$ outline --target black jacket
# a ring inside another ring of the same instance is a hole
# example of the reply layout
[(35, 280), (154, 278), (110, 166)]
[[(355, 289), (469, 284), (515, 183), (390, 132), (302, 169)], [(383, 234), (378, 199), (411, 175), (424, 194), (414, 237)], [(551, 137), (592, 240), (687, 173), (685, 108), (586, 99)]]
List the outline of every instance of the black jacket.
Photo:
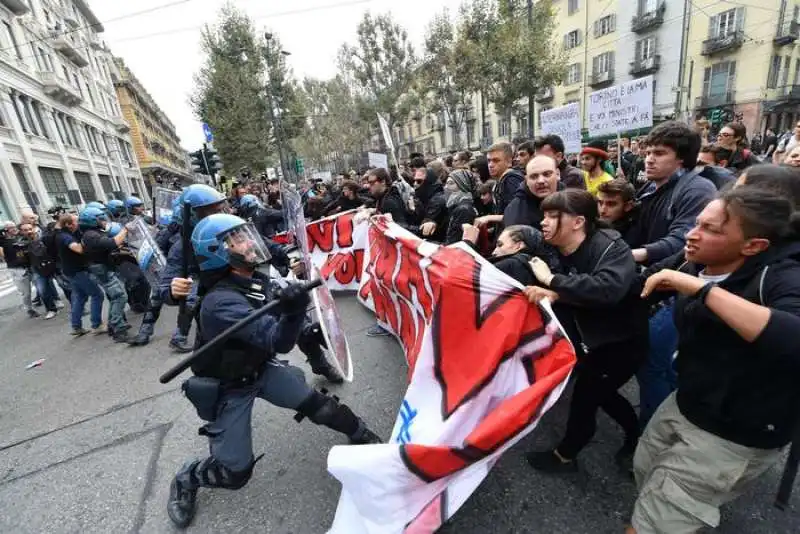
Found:
[[(706, 431), (743, 446), (770, 449), (782, 447), (791, 441), (793, 427), (800, 419), (800, 388), (797, 384), (800, 368), (800, 283), (800, 241), (755, 256), (718, 285), (730, 292), (770, 308), (772, 315), (765, 329), (754, 342), (748, 343), (713, 313), (704, 303), (693, 297), (678, 297), (675, 306), (675, 322), (679, 336), (677, 365), (678, 377), (677, 402), (682, 414), (691, 422)], [(702, 270), (702, 266), (687, 263), (680, 269), (693, 275)], [(679, 254), (672, 259), (677, 264), (684, 263)]]
[(555, 274), (549, 287), (559, 295), (559, 303), (570, 309), (582, 343), (590, 350), (609, 344), (633, 340), (639, 341), (647, 339), (648, 321), (645, 302), (639, 297), (641, 288), (636, 275), (636, 267), (630, 248), (615, 230), (598, 230), (586, 238), (574, 253), (568, 256), (559, 255), (562, 270), (570, 274)]
[(524, 182), (525, 178), (521, 172), (512, 168), (507, 171), (496, 183), (493, 191), (494, 201), (498, 214), (504, 214), (506, 209), (515, 197), (517, 191)]
[(472, 224), (476, 216), (476, 211), (472, 200), (464, 200), (449, 208), (449, 214), (448, 225), (445, 242), (446, 245), (458, 242), (462, 239), (463, 233), (462, 224)]
[[(425, 239), (440, 243), (445, 241), (448, 230), (448, 216), (443, 186), (438, 181), (438, 179), (432, 170), (427, 169), (425, 182), (415, 190), (415, 198), (416, 218), (420, 225), (428, 222), (432, 222), (436, 223), (436, 231)], [(416, 233), (421, 235), (417, 228)]]
[(418, 225), (414, 225), (411, 215), (407, 209), (400, 192), (396, 188), (392, 186), (386, 192), (383, 197), (377, 199), (376, 204), (377, 213), (382, 214), (390, 214), (394, 222), (405, 229), (414, 232), (418, 231)]
[(252, 214), (250, 218), (257, 230), (262, 236), (271, 237), (282, 230), (284, 225), (284, 216), (282, 211), (266, 207), (259, 208)]
[[(503, 226), (522, 225), (531, 226), (541, 231), (541, 222), (543, 218), (543, 213), (540, 207), (542, 199), (531, 193), (527, 186), (523, 184), (516, 192), (513, 199), (503, 213)], [(559, 188), (563, 188), (562, 184)]]
[(529, 265), (532, 256), (526, 252), (519, 252), (515, 254), (504, 256), (487, 258), (489, 262), (502, 272), (519, 282), (525, 286), (530, 286), (536, 284), (536, 280)]
[(9, 268), (30, 268), (30, 262), (28, 248), (31, 241), (19, 235), (12, 237), (5, 237), (0, 245), (3, 248), (5, 260)]

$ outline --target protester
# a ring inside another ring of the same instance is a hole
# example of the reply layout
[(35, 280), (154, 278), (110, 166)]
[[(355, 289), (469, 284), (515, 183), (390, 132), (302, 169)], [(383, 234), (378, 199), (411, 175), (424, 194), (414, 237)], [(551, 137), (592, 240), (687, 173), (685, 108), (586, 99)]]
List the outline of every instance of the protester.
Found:
[(495, 186), (494, 181), (490, 180), (488, 182), (482, 183), (478, 186), (476, 208), (478, 216), (482, 217), (483, 216), (495, 213), (496, 209), (492, 192)]
[(460, 241), (463, 233), (462, 227), (465, 223), (471, 225), (474, 221), (477, 213), (474, 205), (475, 191), (475, 182), (471, 172), (464, 170), (455, 170), (448, 176), (444, 189), (446, 203), (448, 222), (445, 244), (450, 244)]
[(745, 125), (738, 123), (729, 123), (721, 129), (717, 140), (718, 148), (718, 153), (717, 158), (721, 166), (729, 169), (737, 175), (741, 173), (744, 169), (759, 162), (746, 147), (747, 138)]
[[(541, 232), (529, 226), (516, 225), (505, 228), (498, 238), (494, 249), (488, 261), (501, 271), (525, 286), (534, 285), (536, 281), (529, 265), (530, 260), (537, 256), (542, 259), (554, 270), (558, 268), (558, 260), (554, 249), (545, 243)], [(467, 224), (463, 226), (463, 240), (474, 247), (478, 242), (480, 230), (475, 226)]]
[[(540, 229), (543, 215), (540, 205), (543, 199), (557, 190), (559, 183), (559, 173), (554, 159), (547, 156), (535, 156), (528, 164), (526, 177), (523, 186), (518, 189), (513, 200), (505, 211), (502, 217), (503, 226), (525, 225)], [(490, 218), (482, 217), (476, 220), (476, 226), (480, 227)]]
[(542, 155), (551, 157), (555, 160), (559, 170), (560, 180), (566, 188), (586, 189), (586, 182), (581, 170), (569, 164), (565, 157), (565, 146), (563, 140), (558, 136), (554, 134), (550, 134), (537, 138), (534, 142), (535, 155)]
[(535, 153), (535, 146), (533, 141), (525, 141), (517, 146), (517, 150), (516, 154), (517, 164), (516, 168), (524, 174), (527, 164), (534, 155)]
[(328, 216), (358, 208), (359, 207), (371, 203), (369, 199), (359, 196), (359, 187), (357, 183), (350, 180), (342, 181), (341, 192), (337, 199), (326, 206), (323, 213)]
[(660, 405), (641, 437), (633, 465), (639, 493), (628, 534), (656, 532), (694, 532), (720, 524), (720, 506), (740, 496), (782, 458), (782, 449), (791, 441), (800, 413), (800, 391), (796, 383), (800, 347), (796, 333), (800, 327), (800, 244), (796, 239), (798, 227), (790, 200), (747, 184), (726, 193), (709, 204), (697, 218), (697, 225), (687, 234), (686, 263), (679, 271), (664, 269), (648, 278), (642, 295), (677, 294), (676, 321), (680, 333), (677, 361), (679, 388)]
[(587, 191), (567, 190), (549, 195), (542, 203), (543, 216), (542, 229), (545, 240), (558, 249), (558, 258), (563, 269), (571, 274), (554, 274), (543, 260), (536, 258), (531, 262), (532, 271), (541, 287), (531, 286), (524, 291), (531, 301), (549, 298), (568, 308), (572, 314), (579, 338), (572, 341), (576, 345), (581, 345), (585, 353), (577, 370), (565, 435), (556, 449), (529, 453), (526, 459), (534, 469), (549, 472), (564, 472), (577, 470), (576, 456), (592, 440), (596, 427), (596, 412), (600, 407), (621, 426), (625, 434), (623, 444), (614, 457), (623, 466), (633, 455), (639, 435), (638, 419), (633, 407), (618, 391), (635, 373), (647, 354), (647, 321), (643, 302), (640, 298), (635, 265), (629, 247), (615, 230), (601, 229), (596, 199)]
[(453, 159), (453, 169), (463, 169), (470, 170), (470, 162), (472, 158), (471, 152), (467, 151), (461, 151), (456, 153), (455, 157)]
[(719, 153), (719, 148), (714, 145), (703, 145), (700, 149), (698, 156), (697, 165), (695, 169), (699, 175), (704, 177), (711, 181), (715, 186), (718, 191), (731, 185), (736, 179), (736, 175), (728, 169), (720, 166)]
[(800, 145), (797, 145), (789, 151), (784, 158), (783, 163), (787, 165), (795, 168), (800, 167)]
[(419, 223), (419, 227), (416, 233), (429, 240), (436, 242), (444, 242), (448, 231), (447, 220), (448, 214), (444, 190), (439, 178), (431, 168), (423, 168), (418, 170), (414, 177), (414, 196), (415, 218)]
[(487, 154), (490, 175), (496, 181), (493, 193), (497, 214), (484, 216), (479, 219), (476, 225), (480, 227), (491, 223), (494, 224), (503, 222), (503, 214), (514, 198), (524, 179), (524, 175), (512, 167), (513, 149), (510, 143), (501, 142), (490, 147)]
[(19, 227), (12, 222), (6, 222), (4, 228), (1, 245), (3, 251), (2, 256), (6, 262), (22, 301), (22, 305), (29, 317), (34, 318), (40, 315), (33, 307), (31, 291), (32, 276), (28, 251), (30, 239), (21, 234)]
[(614, 177), (604, 170), (604, 163), (609, 159), (609, 155), (607, 145), (604, 141), (591, 141), (581, 149), (581, 166), (583, 170), (583, 176), (586, 184), (586, 188), (589, 193), (596, 197), (598, 188), (601, 183), (612, 180)]
[(631, 230), (635, 224), (638, 213), (638, 207), (635, 201), (635, 188), (624, 178), (615, 178), (615, 179), (601, 184), (598, 188), (597, 202), (600, 219), (617, 231), (630, 246)]

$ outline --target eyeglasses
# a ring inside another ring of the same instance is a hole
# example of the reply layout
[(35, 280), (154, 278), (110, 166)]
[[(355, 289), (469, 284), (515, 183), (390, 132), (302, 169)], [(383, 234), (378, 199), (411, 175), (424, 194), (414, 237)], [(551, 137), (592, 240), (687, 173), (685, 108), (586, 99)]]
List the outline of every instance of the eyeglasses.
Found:
[(718, 135), (721, 137), (726, 137), (724, 138), (732, 137), (735, 135), (730, 133), (725, 133), (723, 132)]

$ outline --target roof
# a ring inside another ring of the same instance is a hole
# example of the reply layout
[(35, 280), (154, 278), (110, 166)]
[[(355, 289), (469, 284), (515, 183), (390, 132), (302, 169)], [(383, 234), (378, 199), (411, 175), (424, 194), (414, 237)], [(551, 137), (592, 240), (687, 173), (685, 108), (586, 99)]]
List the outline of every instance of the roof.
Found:
[(92, 28), (95, 32), (100, 33), (104, 32), (104, 28), (102, 24), (96, 16), (89, 7), (87, 2), (84, 0), (73, 0), (76, 7), (92, 26)]

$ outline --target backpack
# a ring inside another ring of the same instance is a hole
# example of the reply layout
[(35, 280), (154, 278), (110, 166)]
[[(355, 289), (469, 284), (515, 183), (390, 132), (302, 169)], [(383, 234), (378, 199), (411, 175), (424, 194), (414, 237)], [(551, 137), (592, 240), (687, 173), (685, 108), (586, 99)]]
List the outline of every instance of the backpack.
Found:
[(39, 275), (46, 277), (50, 277), (56, 275), (56, 262), (50, 253), (45, 243), (40, 239), (34, 241), (30, 244), (28, 249), (31, 266)]

